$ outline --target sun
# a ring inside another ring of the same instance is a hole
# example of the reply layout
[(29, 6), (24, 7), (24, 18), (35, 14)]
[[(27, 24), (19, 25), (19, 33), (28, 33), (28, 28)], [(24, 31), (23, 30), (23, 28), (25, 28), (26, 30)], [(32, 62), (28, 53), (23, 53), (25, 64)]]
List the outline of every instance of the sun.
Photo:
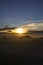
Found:
[(23, 33), (27, 33), (27, 29), (25, 28), (17, 28), (13, 30), (12, 31), (12, 32), (18, 34), (22, 35)]
[(24, 29), (20, 28), (18, 28), (14, 31), (17, 31), (15, 32), (21, 34), (25, 32)]

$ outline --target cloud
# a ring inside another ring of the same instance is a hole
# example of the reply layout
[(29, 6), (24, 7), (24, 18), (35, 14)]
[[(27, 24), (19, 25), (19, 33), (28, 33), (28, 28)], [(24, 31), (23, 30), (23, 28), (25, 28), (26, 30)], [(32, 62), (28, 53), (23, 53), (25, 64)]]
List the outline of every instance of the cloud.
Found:
[(43, 30), (43, 22), (39, 23), (32, 23), (26, 24), (20, 27), (25, 28), (26, 28), (30, 30), (38, 31)]

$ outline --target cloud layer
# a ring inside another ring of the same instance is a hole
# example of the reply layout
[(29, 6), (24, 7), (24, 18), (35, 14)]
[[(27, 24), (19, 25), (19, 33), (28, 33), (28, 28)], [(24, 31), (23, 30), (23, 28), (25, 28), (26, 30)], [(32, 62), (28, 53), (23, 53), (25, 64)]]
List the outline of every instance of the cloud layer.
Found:
[(38, 31), (43, 30), (43, 22), (39, 23), (32, 23), (26, 24), (20, 27), (25, 28), (26, 28), (30, 30), (33, 30)]

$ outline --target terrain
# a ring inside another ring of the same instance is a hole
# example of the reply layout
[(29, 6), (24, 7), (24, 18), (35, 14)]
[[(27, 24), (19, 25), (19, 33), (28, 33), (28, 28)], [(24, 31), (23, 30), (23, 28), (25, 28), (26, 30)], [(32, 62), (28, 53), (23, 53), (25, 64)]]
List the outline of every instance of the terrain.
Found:
[(5, 65), (10, 64), (19, 65), (17, 64), (22, 65), (27, 65), (31, 64), (32, 65), (33, 64), (38, 65), (39, 64), (43, 64), (43, 37), (33, 37), (32, 39), (32, 37), (28, 35), (27, 37), (27, 35), (23, 37), (18, 37), (14, 35), (16, 34), (3, 33), (5, 34), (1, 33), (0, 34), (0, 64), (7, 64)]

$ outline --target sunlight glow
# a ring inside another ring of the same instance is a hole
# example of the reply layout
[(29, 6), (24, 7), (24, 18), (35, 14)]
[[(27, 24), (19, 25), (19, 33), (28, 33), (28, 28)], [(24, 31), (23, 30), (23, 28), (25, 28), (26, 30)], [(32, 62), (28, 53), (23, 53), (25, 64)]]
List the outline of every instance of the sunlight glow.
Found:
[(25, 33), (25, 30), (21, 28), (17, 28), (15, 31), (15, 32), (20, 34)]

